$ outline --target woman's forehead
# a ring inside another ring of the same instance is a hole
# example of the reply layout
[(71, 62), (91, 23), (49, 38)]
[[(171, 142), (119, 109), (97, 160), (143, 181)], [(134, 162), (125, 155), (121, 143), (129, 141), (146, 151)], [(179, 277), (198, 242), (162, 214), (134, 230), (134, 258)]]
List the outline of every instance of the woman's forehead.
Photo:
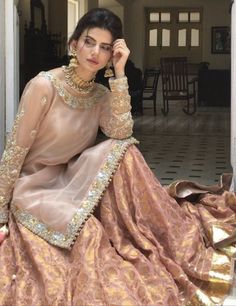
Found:
[(111, 44), (113, 42), (113, 38), (111, 32), (107, 30), (102, 28), (94, 27), (95, 28), (91, 28), (84, 30), (84, 31), (81, 36), (88, 36), (92, 38), (98, 42), (100, 43), (104, 43)]

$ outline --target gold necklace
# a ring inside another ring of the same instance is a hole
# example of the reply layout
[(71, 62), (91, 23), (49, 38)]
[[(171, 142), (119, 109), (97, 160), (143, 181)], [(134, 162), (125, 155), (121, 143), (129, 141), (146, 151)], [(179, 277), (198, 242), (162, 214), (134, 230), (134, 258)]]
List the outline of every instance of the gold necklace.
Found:
[(81, 93), (87, 94), (87, 93), (91, 92), (94, 88), (94, 82), (95, 78), (89, 81), (86, 81), (80, 78), (76, 72), (74, 67), (64, 66), (62, 67), (65, 74), (65, 81), (68, 86)]

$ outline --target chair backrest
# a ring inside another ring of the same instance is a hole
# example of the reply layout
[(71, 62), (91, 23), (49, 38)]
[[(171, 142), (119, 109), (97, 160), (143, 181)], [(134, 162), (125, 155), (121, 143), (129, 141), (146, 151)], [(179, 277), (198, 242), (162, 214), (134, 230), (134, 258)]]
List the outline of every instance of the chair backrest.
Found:
[(145, 69), (144, 73), (143, 82), (143, 91), (152, 92), (156, 92), (157, 88), (158, 80), (160, 74), (160, 70), (152, 69)]
[(161, 66), (162, 82), (163, 92), (176, 92), (187, 91), (188, 89), (188, 77), (187, 62), (187, 58), (185, 57), (165, 57), (161, 58)]

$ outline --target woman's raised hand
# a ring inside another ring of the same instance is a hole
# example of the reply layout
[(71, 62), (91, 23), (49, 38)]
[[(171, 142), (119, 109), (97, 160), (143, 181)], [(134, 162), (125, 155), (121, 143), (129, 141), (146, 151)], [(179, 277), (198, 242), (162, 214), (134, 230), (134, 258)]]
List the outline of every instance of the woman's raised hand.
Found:
[(129, 56), (130, 52), (130, 51), (128, 48), (124, 39), (117, 39), (113, 44), (113, 51), (112, 62), (114, 67), (116, 79), (124, 76), (125, 74), (125, 65)]

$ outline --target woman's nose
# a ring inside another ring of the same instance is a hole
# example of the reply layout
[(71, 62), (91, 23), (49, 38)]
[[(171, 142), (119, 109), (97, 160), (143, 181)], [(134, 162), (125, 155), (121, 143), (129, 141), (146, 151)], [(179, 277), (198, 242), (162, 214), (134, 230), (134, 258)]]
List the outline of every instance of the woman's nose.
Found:
[(96, 54), (98, 54), (100, 50), (100, 48), (99, 44), (96, 44), (93, 49), (93, 53)]

